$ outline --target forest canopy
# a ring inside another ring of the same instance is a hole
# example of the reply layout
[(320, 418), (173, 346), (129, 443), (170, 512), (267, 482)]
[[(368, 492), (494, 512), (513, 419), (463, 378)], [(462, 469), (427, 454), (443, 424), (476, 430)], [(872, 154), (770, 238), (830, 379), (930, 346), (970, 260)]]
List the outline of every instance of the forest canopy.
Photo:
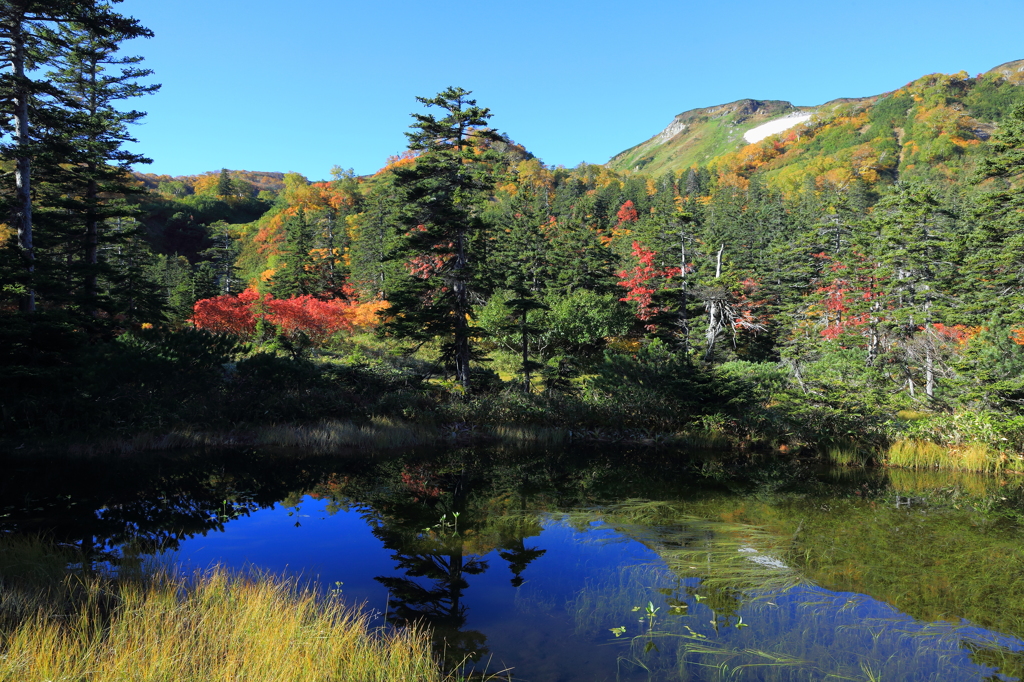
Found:
[[(9, 390), (2, 399), (4, 433), (25, 434), (72, 422), (80, 429), (134, 429), (198, 419), (216, 426), (271, 412), (292, 420), (389, 415), (399, 418), (649, 429), (660, 432), (715, 429), (766, 447), (890, 441), (921, 427), (899, 414), (923, 414), (933, 430), (921, 437), (949, 441), (949, 420), (981, 418), (967, 437), (1020, 449), (1024, 359), (1024, 99), (1017, 73), (929, 75), (891, 93), (821, 109), (804, 123), (751, 144), (735, 144), (702, 162), (675, 168), (642, 144), (608, 165), (550, 166), (489, 124), (490, 111), (457, 86), (418, 100), (407, 148), (366, 178), (337, 166), (329, 179), (314, 182), (298, 174), (220, 169), (198, 176), (154, 176), (140, 172), (147, 159), (124, 148), (143, 113), (130, 108), (138, 98), (158, 93), (140, 57), (120, 54), (125, 41), (152, 33), (109, 5), (82, 0), (60, 4), (24, 2), (0, 5), (5, 120), (0, 158), (4, 223), (0, 227), (0, 371)], [(724, 121), (707, 114), (687, 119), (710, 135)], [(209, 407), (215, 395), (233, 396), (226, 407)], [(302, 391), (324, 397), (299, 406)]]

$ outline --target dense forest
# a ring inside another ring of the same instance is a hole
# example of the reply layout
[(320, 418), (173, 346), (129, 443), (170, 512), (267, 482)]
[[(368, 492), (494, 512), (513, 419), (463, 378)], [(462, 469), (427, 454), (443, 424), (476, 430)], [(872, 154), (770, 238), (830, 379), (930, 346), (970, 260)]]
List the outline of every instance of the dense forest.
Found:
[(155, 176), (140, 172), (147, 159), (124, 148), (143, 113), (130, 108), (136, 98), (157, 93), (139, 57), (120, 55), (123, 41), (149, 34), (136, 21), (105, 10), (46, 20), (28, 4), (0, 15), (0, 32), (12, 45), (0, 82), (5, 108), (0, 238), (0, 430), (15, 445), (60, 434), (104, 439), (198, 430), (240, 433), (257, 424), (367, 423), (414, 424), (450, 438), (490, 437), (504, 427), (559, 429), (578, 438), (720, 442), (773, 452), (804, 450), (859, 461), (902, 452), (915, 463), (943, 445), (961, 468), (1019, 467), (1024, 446), (1024, 93), (1019, 62), (976, 76), (931, 74), (885, 95), (822, 105), (805, 123), (748, 145), (733, 132), (757, 106), (690, 116), (676, 141), (694, 150), (694, 126), (703, 126), (700, 163), (641, 145), (606, 165), (551, 167), (488, 123), (491, 113), (458, 87), (419, 100), (405, 149), (367, 178), (337, 166), (328, 180), (313, 182), (297, 174), (219, 170), (199, 176)]

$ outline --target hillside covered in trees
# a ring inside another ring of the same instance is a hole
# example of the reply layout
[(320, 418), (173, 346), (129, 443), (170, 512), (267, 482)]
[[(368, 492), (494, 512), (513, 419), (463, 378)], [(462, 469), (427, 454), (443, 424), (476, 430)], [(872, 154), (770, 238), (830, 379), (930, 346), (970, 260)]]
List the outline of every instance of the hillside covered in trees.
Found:
[[(750, 100), (680, 114), (664, 132), (603, 164), (553, 168), (489, 124), (490, 112), (457, 87), (421, 100), (405, 150), (368, 178), (336, 167), (330, 179), (312, 182), (301, 175), (223, 170), (189, 178), (145, 175), (119, 146), (134, 119), (124, 113), (99, 128), (57, 92), (33, 91), (27, 135), (4, 146), (3, 164), (14, 171), (31, 158), (33, 194), (27, 199), (10, 172), (2, 196), (10, 218), (1, 235), (2, 381), (15, 388), (0, 397), (4, 433), (15, 439), (56, 429), (124, 433), (182, 428), (226, 429), (244, 424), (386, 419), (424, 424), (450, 434), (508, 425), (571, 429), (595, 438), (697, 437), (770, 450), (802, 448), (864, 459), (906, 442), (949, 446), (991, 468), (1018, 464), (1024, 451), (1024, 216), (1024, 62), (1011, 62), (979, 76), (932, 74), (883, 95), (806, 107)], [(147, 93), (129, 86), (142, 72), (135, 61), (122, 61), (119, 84), (102, 92), (108, 103)], [(797, 124), (748, 145), (743, 133), (796, 112)], [(74, 49), (112, 59), (118, 45), (109, 43)], [(91, 87), (56, 59), (67, 88)], [(91, 135), (106, 146), (74, 145)], [(3, 84), (18, 98), (18, 81)]]

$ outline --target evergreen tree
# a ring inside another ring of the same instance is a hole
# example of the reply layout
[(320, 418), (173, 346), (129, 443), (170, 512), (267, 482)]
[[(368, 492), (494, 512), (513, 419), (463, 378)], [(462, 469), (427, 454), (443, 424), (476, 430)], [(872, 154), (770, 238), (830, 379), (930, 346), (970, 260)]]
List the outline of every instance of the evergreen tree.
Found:
[(881, 266), (879, 276), (887, 282), (884, 307), (889, 310), (889, 327), (894, 339), (892, 361), (901, 368), (909, 392), (913, 395), (916, 384), (923, 383), (927, 397), (934, 397), (936, 382), (935, 322), (945, 322), (942, 305), (951, 303), (946, 299), (955, 271), (948, 254), (953, 233), (953, 216), (929, 188), (918, 185), (901, 183), (877, 204), (870, 222), (881, 238), (877, 246), (876, 257)]
[(1024, 326), (1024, 232), (1021, 216), (1024, 211), (1024, 193), (1019, 182), (1024, 173), (1024, 103), (1014, 108), (1005, 119), (993, 148), (993, 156), (981, 162), (976, 182), (988, 181), (988, 186), (979, 193), (975, 210), (975, 227), (967, 242), (965, 261), (965, 277), (961, 286), (968, 309), (980, 325), (992, 309), (1003, 310), (1003, 322)]
[(394, 175), (388, 172), (377, 180), (363, 203), (364, 211), (346, 218), (349, 243), (349, 265), (351, 282), (362, 298), (388, 300), (392, 290), (407, 272), (395, 254), (400, 245), (401, 215), (405, 203), (403, 189), (396, 184)]
[(617, 259), (609, 246), (602, 243), (599, 234), (600, 219), (595, 212), (594, 195), (585, 195), (579, 197), (566, 213), (561, 215), (545, 229), (548, 235), (550, 252), (549, 260), (553, 275), (548, 288), (563, 294), (582, 289), (603, 293), (614, 292), (614, 272)]
[(553, 219), (550, 212), (552, 174), (534, 159), (520, 163), (511, 180), (498, 195), (498, 199), (487, 211), (489, 239), (488, 267), (483, 275), (489, 290), (509, 289), (519, 291), (541, 292), (549, 285), (552, 272), (547, 234), (552, 229)]
[(11, 120), (5, 131), (12, 142), (3, 146), (0, 154), (13, 163), (11, 198), (8, 204), (11, 221), (17, 227), (19, 248), (25, 272), (20, 308), (28, 312), (35, 311), (35, 263), (37, 258), (33, 224), (34, 195), (32, 187), (32, 165), (41, 153), (52, 151), (53, 139), (45, 140), (37, 128), (36, 120), (48, 118), (52, 122), (63, 117), (69, 102), (76, 109), (83, 109), (83, 103), (71, 100), (45, 78), (37, 77), (47, 65), (56, 63), (69, 47), (62, 39), (63, 28), (72, 26), (97, 38), (117, 43), (128, 39), (153, 35), (135, 19), (112, 12), (112, 4), (121, 1), (101, 2), (94, 0), (11, 0), (0, 3), (0, 63), (8, 67), (0, 77), (0, 98), (4, 103), (5, 120)]
[(222, 168), (219, 175), (216, 190), (216, 194), (221, 197), (226, 197), (233, 196), (233, 186), (232, 181), (226, 168)]
[(399, 256), (410, 268), (412, 274), (402, 280), (389, 298), (394, 316), (383, 330), (400, 338), (421, 341), (442, 338), (441, 360), (453, 370), (457, 380), (467, 392), (471, 389), (469, 372), (474, 331), (469, 322), (472, 311), (471, 289), (476, 261), (473, 246), (483, 227), (480, 211), (482, 195), (492, 188), (494, 155), (487, 152), (488, 144), (501, 139), (496, 133), (486, 128), (489, 110), (477, 106), (467, 90), (451, 87), (432, 98), (416, 98), (424, 105), (441, 109), (445, 113), (441, 119), (429, 114), (414, 114), (413, 132), (406, 133), (412, 150), (421, 152), (413, 165), (393, 169), (395, 181), (405, 194), (408, 202), (402, 220), (404, 243)]
[(40, 226), (46, 228), (46, 240), (53, 250), (48, 259), (71, 267), (68, 286), (71, 290), (70, 301), (95, 321), (103, 314), (108, 320), (112, 310), (102, 290), (113, 286), (111, 265), (101, 255), (112, 251), (120, 240), (130, 238), (122, 220), (138, 213), (123, 197), (145, 192), (130, 182), (132, 166), (151, 162), (145, 157), (122, 148), (125, 142), (135, 142), (128, 131), (128, 126), (139, 121), (145, 113), (118, 106), (125, 100), (153, 93), (161, 86), (138, 83), (153, 72), (136, 66), (143, 58), (118, 56), (119, 44), (131, 36), (110, 32), (102, 33), (80, 23), (59, 26), (51, 42), (62, 47), (49, 56), (55, 67), (47, 75), (64, 100), (73, 103), (73, 109), (58, 116), (47, 116), (46, 149), (39, 154), (37, 168), (46, 173), (37, 193), (41, 209), (37, 214)]
[(276, 298), (290, 298), (304, 295), (321, 293), (317, 283), (316, 269), (311, 257), (311, 251), (314, 245), (312, 230), (307, 220), (304, 208), (300, 205), (285, 223), (285, 247), (283, 256), (276, 269), (271, 285), (272, 292)]

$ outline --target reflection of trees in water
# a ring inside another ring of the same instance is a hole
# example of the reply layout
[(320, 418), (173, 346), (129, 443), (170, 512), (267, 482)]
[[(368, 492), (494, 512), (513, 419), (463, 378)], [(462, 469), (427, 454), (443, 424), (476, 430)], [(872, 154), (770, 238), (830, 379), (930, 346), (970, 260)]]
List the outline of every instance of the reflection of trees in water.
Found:
[[(528, 565), (546, 551), (525, 546), (524, 539), (541, 531), (534, 515), (526, 523), (522, 514), (516, 513), (509, 519), (501, 514), (489, 513), (488, 504), (502, 495), (495, 495), (493, 479), (451, 460), (449, 465), (403, 467), (392, 479), (396, 485), (367, 487), (371, 492), (365, 517), (375, 535), (392, 554), (397, 569), (403, 576), (380, 576), (375, 579), (390, 590), (387, 622), (399, 626), (421, 623), (431, 628), (437, 653), (450, 667), (478, 660), (487, 652), (487, 635), (477, 630), (465, 629), (468, 613), (464, 600), (465, 591), (470, 587), (467, 577), (484, 573), (491, 565), (483, 556), (494, 550), (508, 563), (513, 575), (512, 584), (517, 587), (525, 581), (522, 575)], [(415, 479), (408, 474), (413, 470), (417, 473)]]
[[(484, 645), (487, 635), (475, 630), (461, 630), (467, 621), (467, 609), (462, 599), (464, 591), (470, 586), (464, 576), (482, 574), (489, 566), (488, 562), (479, 558), (463, 556), (464, 544), (458, 537), (439, 542), (435, 551), (424, 549), (418, 552), (403, 551), (405, 533), (391, 531), (379, 525), (373, 532), (387, 548), (397, 550), (392, 556), (398, 570), (404, 571), (407, 577), (381, 576), (375, 579), (390, 590), (387, 621), (399, 627), (422, 622), (433, 629), (435, 643), (448, 662), (456, 664), (467, 659), (477, 661), (487, 650)], [(414, 578), (424, 578), (430, 585), (419, 583)]]
[(42, 534), (54, 542), (80, 549), (86, 570), (99, 561), (117, 565), (129, 563), (142, 554), (176, 549), (181, 541), (192, 536), (222, 530), (228, 520), (273, 504), (293, 490), (309, 489), (323, 477), (323, 472), (299, 456), (268, 458), (250, 453), (200, 453), (173, 456), (155, 455), (134, 458), (46, 459), (19, 462), (7, 468), (0, 480), (0, 530), (32, 535)]
[(510, 581), (514, 587), (520, 587), (524, 581), (522, 574), (529, 563), (545, 554), (547, 550), (526, 547), (522, 536), (508, 541), (499, 549), (498, 554), (501, 558), (508, 562), (514, 577)]
[[(464, 576), (481, 574), (489, 568), (488, 562), (467, 552), (466, 543), (457, 525), (449, 525), (443, 520), (450, 517), (457, 522), (466, 510), (466, 503), (471, 481), (464, 467), (445, 474), (430, 472), (434, 494), (427, 496), (418, 494), (426, 479), (423, 469), (414, 485), (409, 485), (407, 475), (401, 479), (406, 485), (393, 487), (387, 503), (376, 506), (389, 510), (386, 515), (379, 511), (370, 511), (368, 520), (373, 533), (387, 549), (394, 550), (392, 558), (406, 577), (379, 576), (375, 579), (389, 589), (387, 621), (397, 627), (420, 623), (430, 627), (437, 652), (449, 666), (456, 666), (468, 660), (477, 661), (487, 652), (485, 634), (475, 630), (463, 630), (467, 619), (467, 609), (463, 601), (463, 593), (470, 585)], [(463, 520), (462, 534), (468, 530)]]

